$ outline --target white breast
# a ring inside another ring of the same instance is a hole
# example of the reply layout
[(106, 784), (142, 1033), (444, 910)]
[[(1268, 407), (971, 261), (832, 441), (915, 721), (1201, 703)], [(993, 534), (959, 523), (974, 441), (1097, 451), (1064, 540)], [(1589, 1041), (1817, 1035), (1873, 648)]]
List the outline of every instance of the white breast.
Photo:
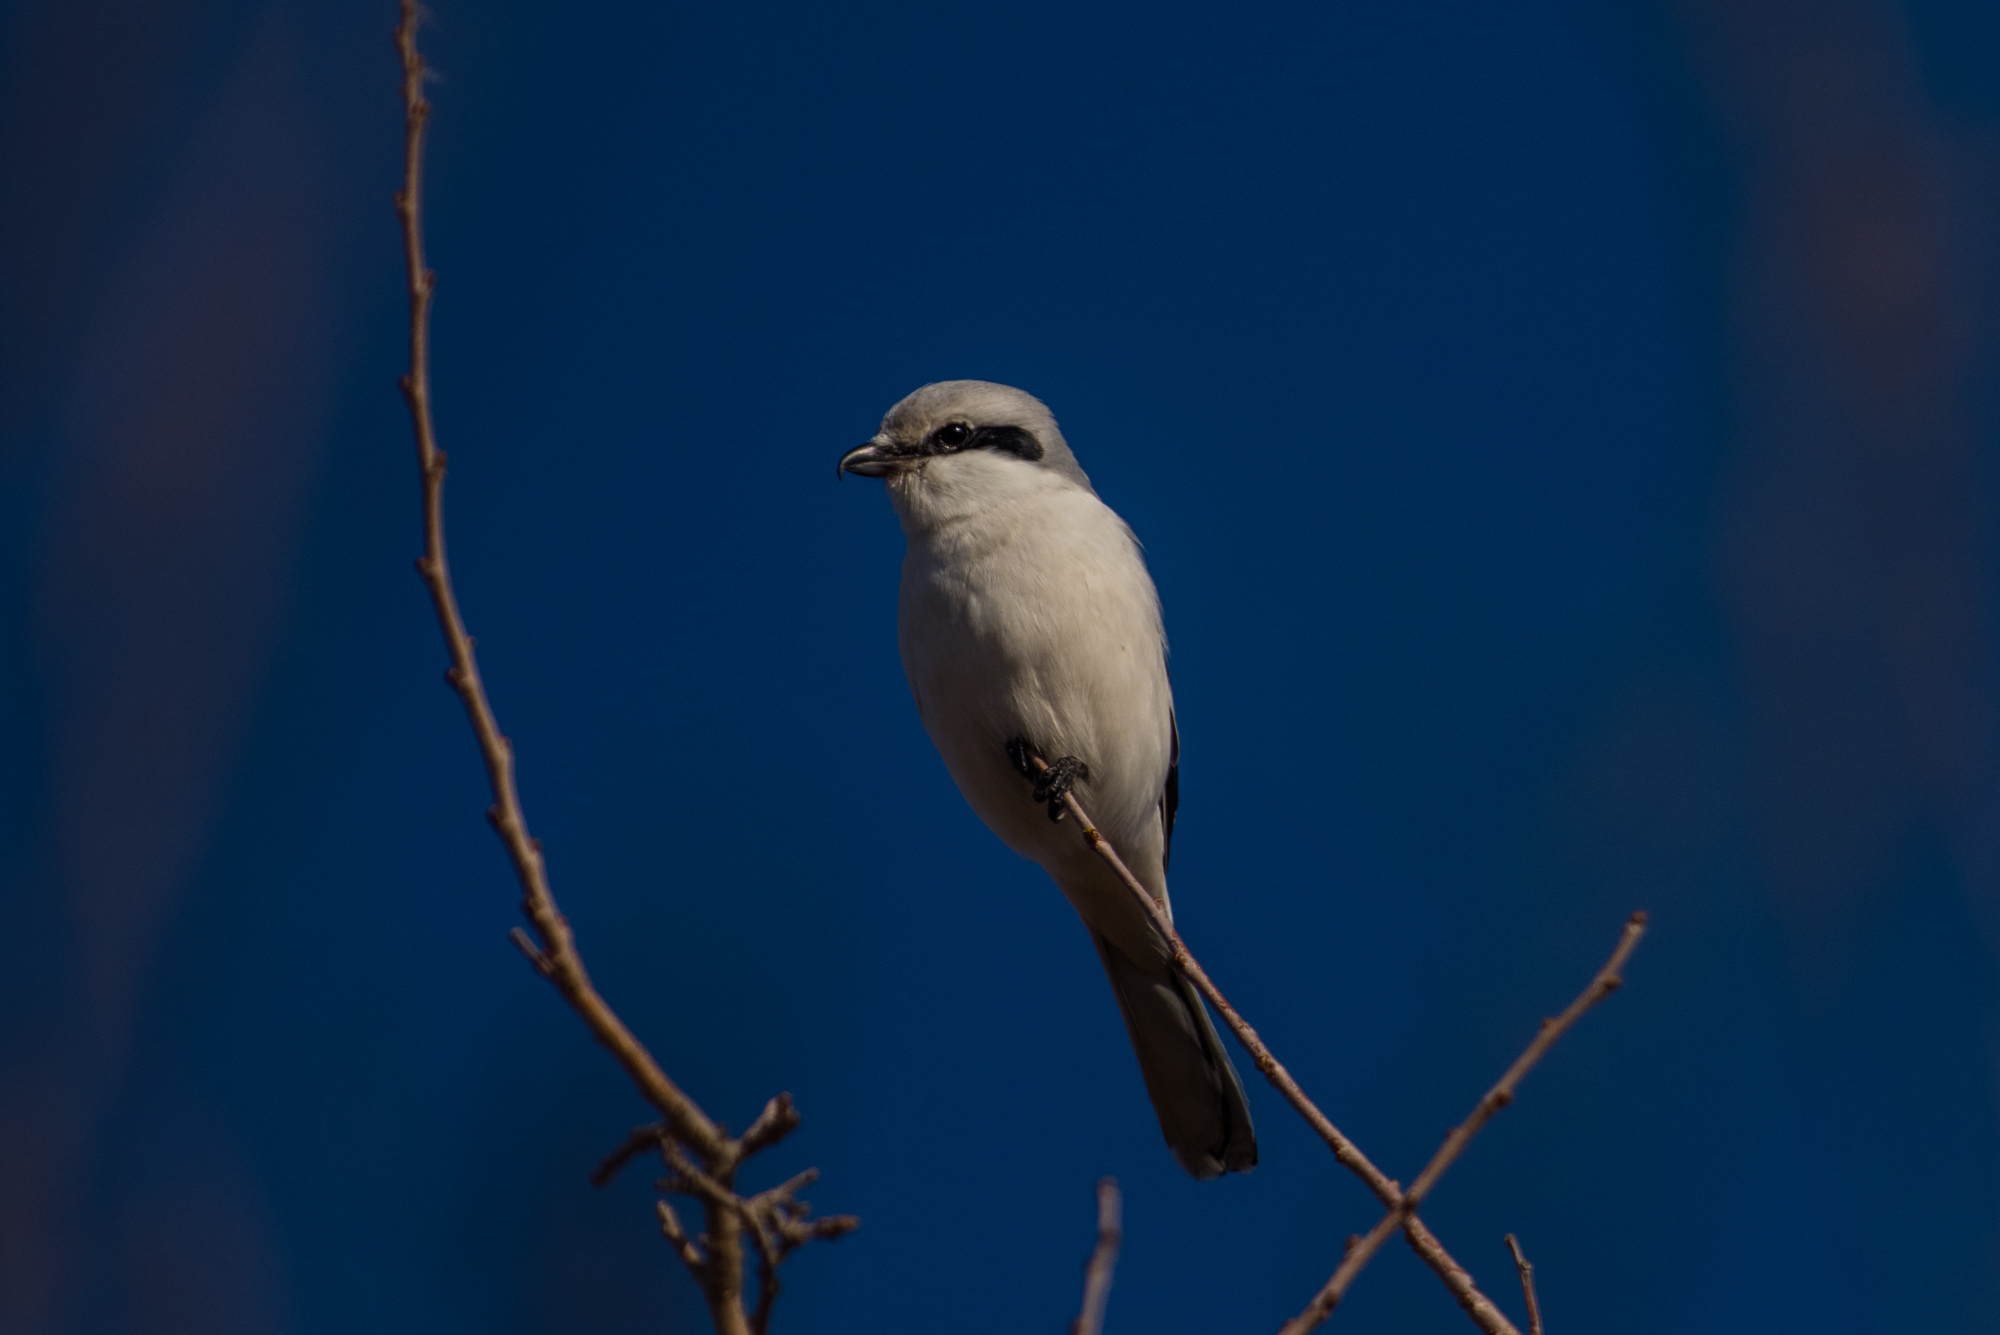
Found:
[(1158, 807), (1171, 755), (1171, 703), (1158, 598), (1130, 530), (1094, 494), (1073, 482), (1011, 456), (979, 451), (939, 459), (893, 482), (890, 490), (909, 537), (899, 605), (899, 639), (903, 660), (925, 726), (974, 811), (1010, 846), (1056, 873), (1088, 853), (1072, 828), (1053, 825), (1029, 799), (1029, 785), (1007, 761), (1006, 743), (1022, 735), (1049, 758), (1075, 754), (1091, 767), (1078, 798), (1134, 866), (1158, 866), (1163, 849)]

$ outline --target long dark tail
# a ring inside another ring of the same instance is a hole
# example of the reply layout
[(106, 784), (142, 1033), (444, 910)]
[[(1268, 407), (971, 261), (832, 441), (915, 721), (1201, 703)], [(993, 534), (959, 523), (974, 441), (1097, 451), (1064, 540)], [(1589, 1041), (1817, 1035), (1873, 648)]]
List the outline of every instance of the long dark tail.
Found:
[(1179, 1164), (1198, 1180), (1226, 1172), (1247, 1172), (1257, 1164), (1257, 1147), (1243, 1088), (1202, 1000), (1191, 983), (1164, 961), (1142, 964), (1129, 958), (1099, 933), (1091, 933), (1115, 993), (1164, 1137)]

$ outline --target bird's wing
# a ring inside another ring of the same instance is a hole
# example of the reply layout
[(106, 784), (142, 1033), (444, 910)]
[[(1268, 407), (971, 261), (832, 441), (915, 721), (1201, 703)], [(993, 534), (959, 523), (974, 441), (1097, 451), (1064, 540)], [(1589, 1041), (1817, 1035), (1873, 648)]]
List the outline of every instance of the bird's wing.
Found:
[(1169, 766), (1160, 800), (1160, 805), (1163, 833), (1162, 870), (1167, 870), (1170, 859), (1172, 833), (1178, 806), (1178, 771), (1179, 743), (1177, 723), (1170, 706), (1169, 722), (1171, 741)]

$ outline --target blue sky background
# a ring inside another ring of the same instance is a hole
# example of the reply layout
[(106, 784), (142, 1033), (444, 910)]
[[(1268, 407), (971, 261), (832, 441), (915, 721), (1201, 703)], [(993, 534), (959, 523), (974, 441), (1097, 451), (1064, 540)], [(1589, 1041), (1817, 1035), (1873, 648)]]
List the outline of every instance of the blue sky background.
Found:
[[(2000, 10), (1944, 0), (1730, 0), (1521, 5), (437, 6), (429, 245), (439, 273), (435, 380), (458, 586), (559, 892), (601, 986), (685, 1088), (734, 1126), (786, 1088), (807, 1122), (751, 1179), (820, 1166), (814, 1201), (865, 1226), (789, 1267), (781, 1330), (1060, 1330), (1075, 1310), (1097, 1176), (1125, 1184), (1128, 1228), (1112, 1330), (1270, 1329), (1302, 1305), (1376, 1208), (1262, 1084), (1252, 1089), (1264, 1160), (1252, 1177), (1196, 1185), (1167, 1158), (1092, 951), (1058, 894), (970, 816), (920, 730), (893, 648), (899, 533), (876, 484), (833, 481), (833, 461), (918, 383), (968, 375), (1020, 384), (1049, 402), (1102, 494), (1142, 536), (1167, 609), (1184, 754), (1175, 901), (1194, 948), (1295, 1073), (1379, 1164), (1406, 1179), (1642, 906), (1656, 923), (1622, 993), (1566, 1040), (1425, 1209), (1486, 1289), (1519, 1311), (1501, 1234), (1523, 1238), (1553, 1332), (1989, 1332), (2000, 1322), (2000, 615), (1994, 511), (2000, 496)], [(0, 1328), (11, 1332), (698, 1331), (697, 1295), (654, 1232), (642, 1177), (596, 1192), (585, 1175), (645, 1109), (506, 940), (516, 899), (420, 583), (395, 218), (401, 133), (388, 5), (88, 0), (0, 17), (0, 921)], [(1334, 1320), (1345, 1330), (1456, 1331), (1464, 1319), (1415, 1258), (1392, 1245)]]

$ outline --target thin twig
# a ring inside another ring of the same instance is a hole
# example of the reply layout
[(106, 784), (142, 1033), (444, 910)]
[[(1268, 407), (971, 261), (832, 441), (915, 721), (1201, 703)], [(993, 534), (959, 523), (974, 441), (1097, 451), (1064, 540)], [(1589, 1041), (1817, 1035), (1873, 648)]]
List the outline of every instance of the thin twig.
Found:
[(817, 1169), (807, 1169), (788, 1181), (740, 1202), (740, 1212), (758, 1252), (758, 1301), (749, 1321), (752, 1335), (766, 1335), (772, 1306), (781, 1288), (778, 1268), (791, 1252), (810, 1240), (838, 1238), (860, 1226), (855, 1216), (831, 1216), (811, 1220), (809, 1203), (797, 1199), (796, 1192), (817, 1179)]
[(1329, 1281), (1301, 1313), (1282, 1328), (1281, 1335), (1303, 1335), (1325, 1320), (1340, 1302), (1349, 1284), (1391, 1234), (1413, 1217), (1417, 1208), (1486, 1122), (1512, 1101), (1516, 1087), (1552, 1045), (1588, 1011), (1620, 986), (1622, 968), (1646, 930), (1646, 915), (1641, 911), (1630, 916), (1609, 959), (1577, 998), (1558, 1017), (1543, 1020), (1535, 1039), (1482, 1098), (1465, 1122), (1454, 1128), (1407, 1193), (1360, 1242), (1347, 1253)]
[(1122, 1238), (1122, 1203), (1116, 1180), (1107, 1176), (1097, 1183), (1098, 1222), (1096, 1243), (1086, 1267), (1086, 1279), (1080, 1314), (1070, 1325), (1070, 1335), (1101, 1335), (1105, 1314)]
[[(746, 1157), (777, 1142), (800, 1122), (787, 1094), (771, 1100), (743, 1139), (733, 1139), (675, 1084), (595, 989), (575, 945), (572, 929), (553, 898), (540, 845), (529, 830), (516, 785), (514, 755), (486, 697), (471, 638), (456, 599), (447, 556), (442, 507), (447, 460), (436, 439), (430, 392), (429, 315), (437, 279), (425, 263), (422, 227), (423, 150), (430, 106), (422, 93), (427, 70), (415, 42), (420, 11), (414, 0), (403, 0), (394, 38), (400, 60), (406, 117), (404, 181), (394, 200), (401, 224), (410, 296), (410, 370), (400, 381), (412, 421), (420, 471), (424, 546), (417, 563), (446, 643), (450, 664), (445, 677), (463, 704), (479, 746), (494, 801), (487, 815), (509, 856), (522, 892), (522, 909), (535, 934), (516, 928), (511, 937), (539, 974), (552, 983), (664, 1120), (635, 1132), (592, 1175), (605, 1182), (632, 1158), (655, 1144), (668, 1154), (678, 1176), (703, 1203), (707, 1231), (691, 1240), (666, 1201), (658, 1204), (660, 1230), (701, 1286), (719, 1335), (753, 1335), (742, 1305), (744, 1201), (734, 1193), (734, 1173)], [(766, 1192), (768, 1219), (779, 1221), (780, 1245), (771, 1266), (793, 1247), (813, 1238), (837, 1236), (857, 1226), (850, 1216), (809, 1222), (805, 1204), (792, 1199), (789, 1184), (779, 1197)], [(774, 1270), (764, 1285), (755, 1331), (762, 1335), (777, 1286)]]
[(623, 1167), (641, 1154), (659, 1149), (666, 1130), (658, 1124), (651, 1124), (633, 1130), (625, 1141), (603, 1159), (590, 1176), (591, 1185), (602, 1187), (609, 1184)]
[(772, 1098), (740, 1138), (741, 1154), (746, 1158), (777, 1143), (800, 1125), (801, 1117), (793, 1104), (789, 1093), (781, 1093)]
[(706, 1287), (704, 1275), (706, 1260), (693, 1242), (687, 1237), (676, 1213), (669, 1202), (662, 1200), (656, 1202), (656, 1212), (663, 1235), (696, 1278), (697, 1282)]
[(782, 1286), (778, 1269), (782, 1258), (777, 1241), (757, 1221), (752, 1220), (751, 1236), (758, 1252), (758, 1300), (748, 1319), (752, 1335), (767, 1335), (771, 1313)]
[(1629, 916), (1610, 958), (1580, 995), (1559, 1016), (1544, 1020), (1534, 1040), (1480, 1101), (1466, 1121), (1454, 1129), (1406, 1195), (1406, 1205), (1414, 1210), (1488, 1120), (1512, 1102), (1517, 1086), (1547, 1052), (1583, 1015), (1622, 985), (1622, 969), (1647, 929), (1647, 916), (1642, 910)]
[(727, 1184), (718, 1181), (691, 1160), (671, 1136), (662, 1136), (659, 1141), (664, 1157), (673, 1170), (673, 1175), (661, 1181), (660, 1186), (664, 1189), (695, 1197), (723, 1212), (741, 1216), (743, 1202)]
[(1504, 1236), (1504, 1241), (1515, 1262), (1520, 1279), (1529, 1320), (1529, 1335), (1544, 1335), (1542, 1320), (1533, 1279), (1533, 1267), (1526, 1257), (1516, 1238), (1511, 1232)]
[(1403, 1217), (1402, 1230), (1410, 1247), (1440, 1278), (1454, 1298), (1475, 1324), (1491, 1335), (1519, 1335), (1518, 1331), (1497, 1305), (1477, 1288), (1472, 1277), (1443, 1247), (1418, 1215), (1410, 1214)]
[[(1168, 945), (1174, 965), (1191, 981), (1215, 1009), (1263, 1075), (1331, 1149), (1336, 1160), (1362, 1180), (1386, 1208), (1397, 1209), (1404, 1198), (1400, 1185), (1381, 1171), (1322, 1112), (1208, 976), (1174, 928), (1170, 915), (1129, 869), (1107, 838), (1094, 826), (1072, 791), (1061, 799), (1090, 847), (1112, 869), (1149, 915)], [(1471, 1277), (1415, 1214), (1407, 1214), (1400, 1221), (1412, 1247), (1444, 1283), (1458, 1303), (1487, 1335), (1521, 1335), (1496, 1305), (1477, 1288)], [(1038, 771), (1049, 768), (1039, 756), (1028, 756)]]

